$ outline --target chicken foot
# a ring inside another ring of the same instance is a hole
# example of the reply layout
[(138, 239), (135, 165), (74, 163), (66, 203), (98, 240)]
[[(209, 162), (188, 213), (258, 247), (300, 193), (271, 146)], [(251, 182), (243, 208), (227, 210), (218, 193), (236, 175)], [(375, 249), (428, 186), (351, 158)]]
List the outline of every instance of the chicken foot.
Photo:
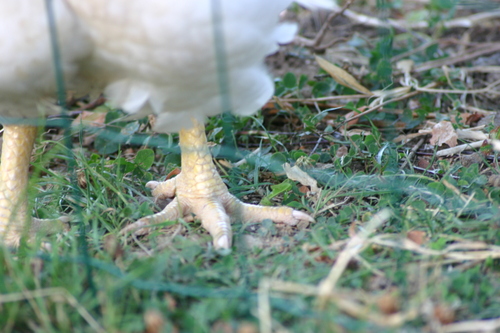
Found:
[(153, 196), (158, 199), (162, 199), (175, 197), (161, 212), (140, 219), (122, 230), (122, 234), (127, 234), (132, 232), (137, 235), (148, 234), (149, 226), (167, 221), (173, 221), (193, 213), (201, 220), (202, 226), (212, 235), (214, 247), (219, 250), (230, 250), (232, 238), (231, 221), (240, 220), (247, 222), (259, 222), (265, 219), (294, 226), (303, 221), (311, 222), (315, 220), (305, 213), (293, 209), (289, 207), (270, 207), (243, 203), (229, 192), (217, 171), (208, 148), (204, 125), (193, 120), (194, 128), (187, 130), (181, 130), (179, 134), (182, 169), (181, 173), (174, 178), (163, 182), (152, 181), (147, 183), (147, 187), (152, 189)]

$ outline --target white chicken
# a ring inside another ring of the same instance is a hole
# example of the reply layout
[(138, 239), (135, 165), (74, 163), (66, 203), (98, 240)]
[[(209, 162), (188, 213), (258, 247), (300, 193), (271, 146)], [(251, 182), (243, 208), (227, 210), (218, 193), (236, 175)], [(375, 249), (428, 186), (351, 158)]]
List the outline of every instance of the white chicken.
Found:
[[(162, 212), (141, 219), (124, 230), (145, 233), (149, 225), (195, 214), (213, 237), (215, 249), (229, 249), (231, 245), (231, 221), (238, 219), (249, 221), (271, 220), (294, 225), (302, 220), (311, 221), (311, 216), (287, 207), (268, 207), (245, 204), (230, 194), (217, 172), (208, 149), (203, 125), (207, 117), (226, 111), (239, 115), (251, 115), (273, 95), (273, 84), (263, 64), (265, 56), (276, 51), (278, 43), (290, 42), (297, 31), (294, 24), (279, 22), (279, 13), (291, 4), (293, 0), (198, 0), (194, 1), (162, 0), (106, 0), (52, 0), (60, 12), (66, 3), (78, 19), (71, 12), (58, 16), (56, 22), (68, 81), (72, 79), (72, 63), (81, 67), (85, 81), (104, 88), (109, 101), (131, 114), (142, 115), (153, 113), (157, 116), (155, 130), (159, 132), (178, 131), (182, 157), (182, 172), (176, 178), (163, 182), (151, 182), (146, 185), (152, 189), (155, 197), (176, 197)], [(11, 95), (8, 86), (0, 85), (0, 96), (9, 95), (7, 99), (10, 106), (1, 108), (0, 114), (11, 116), (6, 109), (18, 108), (23, 95), (29, 90), (34, 96), (26, 108), (26, 116), (36, 115), (35, 101), (53, 88), (53, 81), (50, 77), (51, 64), (47, 31), (43, 31), (45, 21), (35, 9), (27, 9), (28, 4), (43, 2), (20, 0), (23, 5), (21, 13), (2, 3), (14, 17), (36, 13), (35, 18), (41, 20), (34, 29), (41, 35), (38, 41), (41, 45), (32, 54), (43, 54), (31, 67), (15, 59), (8, 59), (24, 72), (38, 78), (42, 67), (47, 79), (34, 87), (23, 87)], [(17, 197), (6, 193), (0, 200), (0, 231), (8, 241), (19, 234), (20, 224), (10, 216), (12, 203), (25, 205), (23, 189)], [(21, 43), (28, 43), (28, 33), (22, 26), (32, 24), (26, 21), (24, 25), (18, 23), (12, 32), (6, 36), (9, 41), (18, 38)], [(331, 7), (331, 0), (297, 0), (300, 4), (310, 7)], [(3, 54), (31, 54), (20, 45), (7, 50)], [(13, 73), (10, 80), (25, 85), (33, 81)], [(1, 177), (8, 174), (2, 157)], [(0, 75), (9, 64), (1, 60)], [(0, 24), (4, 24), (2, 16), (4, 12), (0, 6)], [(28, 160), (14, 162), (27, 166)], [(24, 184), (16, 184), (16, 188), (26, 188)], [(26, 178), (24, 170), (22, 175), (14, 178)], [(90, 54), (87, 37), (91, 40)]]
[[(46, 221), (32, 218), (28, 208), (27, 195), (28, 175), (31, 152), (37, 132), (37, 125), (41, 117), (56, 109), (38, 107), (43, 99), (48, 98), (54, 99), (56, 86), (47, 13), (44, 0), (21, 0), (19, 1), (0, 1), (0, 121), (4, 128), (0, 173), (0, 237), (6, 245), (17, 246), (24, 230), (29, 231), (33, 234), (38, 230), (45, 227), (51, 229), (56, 221)], [(65, 82), (75, 87), (79, 65), (84, 58), (89, 55), (92, 49), (86, 34), (69, 8), (61, 1), (54, 1), (53, 10), (57, 18), (59, 40), (63, 45), (61, 67), (65, 75)], [(25, 228), (27, 222), (29, 227)]]

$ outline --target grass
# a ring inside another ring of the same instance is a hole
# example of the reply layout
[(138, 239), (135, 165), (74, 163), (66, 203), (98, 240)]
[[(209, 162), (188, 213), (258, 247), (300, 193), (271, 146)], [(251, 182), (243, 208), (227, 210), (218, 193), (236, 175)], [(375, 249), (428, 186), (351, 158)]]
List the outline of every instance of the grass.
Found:
[[(288, 228), (265, 221), (261, 224), (234, 223), (234, 245), (231, 254), (222, 257), (210, 246), (210, 238), (198, 222), (165, 222), (164, 228), (144, 238), (127, 240), (117, 235), (123, 226), (157, 210), (144, 185), (148, 180), (161, 179), (180, 166), (175, 136), (151, 134), (147, 119), (128, 123), (118, 122), (119, 112), (102, 105), (98, 111), (107, 111), (104, 127), (73, 127), (76, 147), (70, 155), (57, 136), (45, 135), (34, 154), (33, 212), (42, 218), (71, 213), (74, 220), (71, 230), (13, 250), (0, 247), (0, 327), (2, 332), (420, 332), (498, 331), (500, 308), (500, 223), (497, 154), (486, 143), (480, 149), (438, 157), (438, 152), (446, 148), (429, 146), (431, 134), (411, 137), (420, 130), (432, 129), (432, 122), (451, 121), (453, 130), (477, 126), (469, 117), (481, 118), (500, 101), (488, 73), (462, 70), (477, 66), (479, 57), (455, 61), (457, 55), (466, 55), (500, 38), (496, 28), (479, 24), (475, 28), (431, 29), (412, 34), (393, 29), (380, 33), (363, 27), (345, 43), (330, 48), (335, 55), (348, 45), (356, 55), (348, 66), (365, 88), (386, 90), (383, 109), (372, 97), (349, 99), (358, 92), (339, 84), (325, 72), (285, 74), (276, 83), (276, 100), (252, 118), (234, 119), (232, 125), (239, 146), (232, 159), (220, 148), (225, 142), (226, 116), (211, 118), (207, 128), (216, 162), (232, 193), (248, 202), (283, 203), (312, 213), (317, 222), (298, 228)], [(432, 1), (425, 7), (417, 7), (412, 14), (429, 13), (429, 26), (471, 13), (442, 1)], [(400, 54), (416, 62), (410, 74), (417, 83), (401, 94), (395, 90), (404, 74), (395, 67)], [(298, 165), (317, 182), (318, 191), (288, 178), (281, 165), (285, 162)], [(473, 43), (462, 42), (470, 51), (460, 51), (459, 43), (447, 43), (452, 37), (483, 32)], [(498, 125), (492, 120), (476, 132), (496, 135)], [(400, 2), (388, 2), (386, 10), (395, 15), (406, 10)], [(354, 114), (373, 109), (370, 113), (346, 126)], [(67, 168), (67, 156), (73, 156), (74, 169)], [(433, 82), (436, 87), (413, 94)], [(324, 100), (330, 96), (343, 96), (341, 100)], [(367, 70), (362, 73), (360, 64), (365, 62)], [(243, 157), (248, 156), (244, 163), (234, 163)], [(260, 147), (259, 154), (247, 155)], [(404, 140), (393, 140), (403, 134)], [(466, 89), (480, 92), (463, 93)], [(481, 61), (488, 61), (488, 52)]]

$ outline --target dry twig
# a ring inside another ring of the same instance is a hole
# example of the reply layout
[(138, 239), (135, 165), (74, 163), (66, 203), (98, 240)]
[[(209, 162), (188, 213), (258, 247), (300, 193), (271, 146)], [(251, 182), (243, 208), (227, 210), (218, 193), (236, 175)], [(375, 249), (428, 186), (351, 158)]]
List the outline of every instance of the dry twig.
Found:
[(326, 32), (327, 32), (331, 22), (337, 17), (342, 15), (350, 6), (354, 0), (347, 0), (344, 6), (337, 11), (330, 13), (326, 20), (323, 24), (319, 31), (313, 40), (298, 36), (295, 39), (295, 43), (308, 47), (312, 48), (317, 51), (321, 51), (326, 49), (337, 43), (340, 40), (335, 39), (323, 45), (321, 43), (325, 36)]
[[(424, 20), (417, 22), (409, 23), (405, 20), (397, 20), (387, 19), (385, 20), (358, 13), (349, 9), (345, 9), (342, 14), (354, 23), (367, 26), (378, 27), (392, 27), (404, 31), (419, 29), (425, 29), (429, 28), (429, 22)], [(488, 12), (484, 12), (473, 14), (469, 16), (457, 18), (442, 22), (442, 26), (446, 28), (469, 28), (483, 22), (500, 17), (500, 11), (492, 11)], [(335, 6), (334, 10), (339, 11), (343, 10), (339, 6)]]

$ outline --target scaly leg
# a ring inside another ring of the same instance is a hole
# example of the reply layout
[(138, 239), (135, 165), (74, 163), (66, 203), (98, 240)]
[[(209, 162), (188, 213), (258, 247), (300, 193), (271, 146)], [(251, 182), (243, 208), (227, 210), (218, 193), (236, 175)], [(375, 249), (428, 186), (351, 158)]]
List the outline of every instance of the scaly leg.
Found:
[(247, 222), (259, 222), (265, 219), (270, 219), (277, 222), (295, 225), (301, 221), (315, 221), (308, 215), (288, 207), (273, 207), (245, 204), (229, 193), (217, 171), (208, 148), (204, 125), (193, 120), (194, 126), (191, 130), (180, 130), (179, 135), (181, 154), (182, 172), (174, 178), (163, 182), (149, 182), (146, 186), (153, 190), (153, 196), (157, 198), (175, 197), (175, 199), (160, 212), (143, 218), (123, 229), (122, 233), (134, 232), (138, 235), (146, 234), (149, 230), (145, 227), (150, 225), (174, 220), (193, 213), (200, 219), (204, 228), (212, 235), (214, 247), (218, 249), (230, 249), (232, 237), (231, 228), (231, 222), (240, 219)]
[[(4, 130), (0, 170), (0, 240), (9, 246), (18, 246), (22, 235), (26, 231), (32, 234), (38, 231), (47, 224), (50, 227), (59, 230), (63, 228), (60, 220), (58, 224), (48, 220), (32, 219), (28, 208), (27, 195), (30, 158), (37, 132), (37, 127), (31, 126), (5, 125)], [(31, 226), (27, 231), (26, 226)]]

